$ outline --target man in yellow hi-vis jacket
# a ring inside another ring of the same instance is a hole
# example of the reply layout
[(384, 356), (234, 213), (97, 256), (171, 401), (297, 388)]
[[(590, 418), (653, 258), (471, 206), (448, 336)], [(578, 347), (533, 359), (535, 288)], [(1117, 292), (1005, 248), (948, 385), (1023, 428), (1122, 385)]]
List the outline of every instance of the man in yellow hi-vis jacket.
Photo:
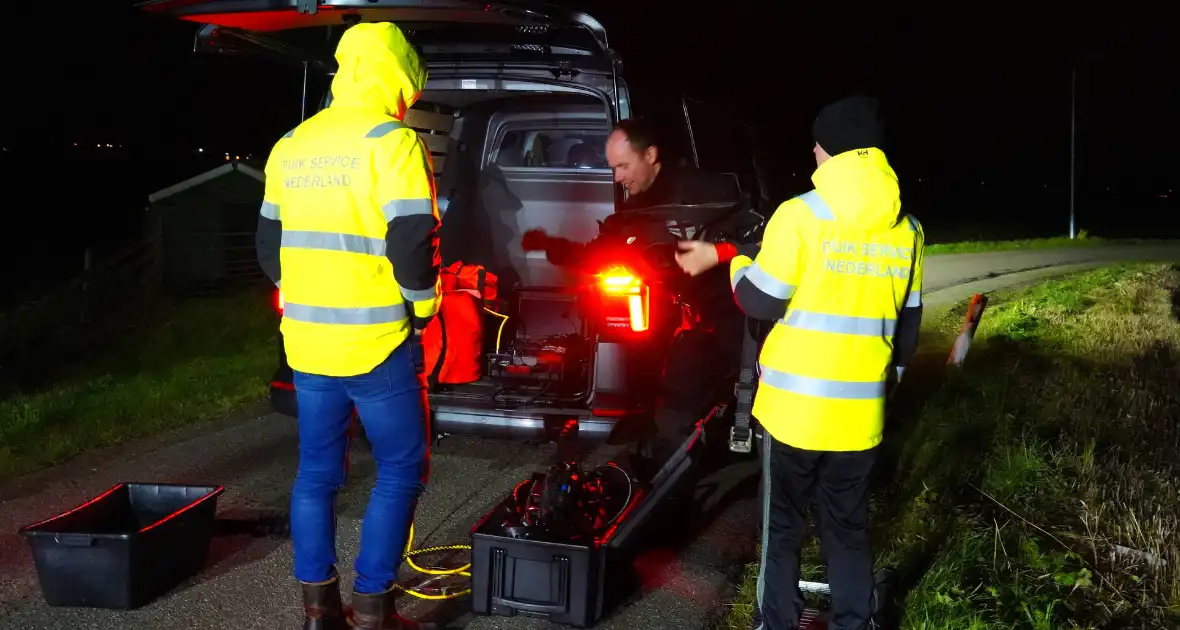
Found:
[(897, 178), (881, 148), (883, 131), (875, 99), (853, 96), (823, 108), (813, 126), (817, 167), (812, 179), (816, 189), (783, 203), (769, 221), (757, 259), (737, 255), (731, 263), (731, 281), (738, 304), (750, 317), (776, 322), (759, 355), (760, 380), (752, 412), (764, 429), (763, 456), (764, 513), (761, 569), (758, 585), (758, 629), (785, 630), (798, 627), (804, 602), (798, 588), (799, 552), (807, 527), (807, 507), (814, 496), (819, 508), (820, 533), (832, 597), (832, 630), (864, 630), (871, 623), (874, 583), (868, 530), (869, 478), (882, 437), (887, 382), (899, 376), (916, 348), (921, 312), (923, 230), (917, 220), (902, 213)]
[(295, 576), (303, 587), (306, 630), (346, 629), (336, 569), (334, 504), (338, 488), (344, 483), (350, 414), (355, 407), (364, 426), (377, 466), (377, 479), (364, 517), (352, 600), (354, 626), (365, 629), (419, 627), (395, 616), (391, 595), (418, 497), (427, 479), (429, 433), (424, 395), (412, 347), (439, 305), (438, 213), (429, 153), (415, 132), (400, 121), (426, 84), (427, 70), (400, 30), (390, 23), (365, 23), (348, 28), (338, 43), (331, 104), (280, 139), (269, 156), (257, 240), (260, 265), (286, 297), (281, 328), (297, 394), (300, 461), (290, 503)]

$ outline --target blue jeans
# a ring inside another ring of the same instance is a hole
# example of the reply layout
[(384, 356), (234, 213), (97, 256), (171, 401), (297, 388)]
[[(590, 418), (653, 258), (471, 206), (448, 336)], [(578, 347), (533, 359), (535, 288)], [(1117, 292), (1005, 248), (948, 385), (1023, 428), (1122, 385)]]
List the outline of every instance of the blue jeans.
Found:
[(406, 544), (416, 502), (424, 487), (428, 461), (428, 438), (424, 388), (419, 378), (420, 355), (418, 338), (411, 337), (368, 374), (349, 377), (331, 377), (297, 372), (293, 373), (298, 405), (299, 465), (291, 500), (291, 533), (293, 541), (295, 578), (302, 582), (323, 582), (332, 578), (336, 564), (336, 494), (345, 481), (351, 414), (355, 406), (370, 442), (377, 469), (376, 481), (362, 522), (361, 547), (355, 563), (357, 593), (383, 593), (395, 582)]

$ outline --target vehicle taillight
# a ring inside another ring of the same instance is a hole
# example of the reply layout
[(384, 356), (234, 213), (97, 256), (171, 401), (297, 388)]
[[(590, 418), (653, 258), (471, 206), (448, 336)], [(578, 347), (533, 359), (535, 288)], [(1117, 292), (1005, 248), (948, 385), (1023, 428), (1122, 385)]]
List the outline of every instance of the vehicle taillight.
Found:
[[(604, 298), (604, 307), (607, 326), (613, 328), (628, 327), (635, 332), (647, 331), (650, 325), (649, 308), (649, 288), (644, 281), (624, 269), (613, 269), (605, 273), (599, 275), (599, 286)], [(620, 306), (624, 307), (620, 313)]]
[(284, 304), (284, 298), (281, 290), (276, 289), (274, 293), (274, 307), (277, 313), (281, 315), (283, 314)]

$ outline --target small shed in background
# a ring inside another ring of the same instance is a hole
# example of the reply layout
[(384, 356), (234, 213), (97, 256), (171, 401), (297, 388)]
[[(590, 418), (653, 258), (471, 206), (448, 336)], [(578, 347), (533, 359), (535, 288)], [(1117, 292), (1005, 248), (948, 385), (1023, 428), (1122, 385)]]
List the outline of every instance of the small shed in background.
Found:
[(251, 284), (265, 280), (256, 260), (254, 241), (258, 214), (264, 191), (265, 173), (244, 163), (232, 161), (151, 194), (148, 199), (149, 225), (156, 244), (162, 288), (167, 293), (183, 293)]

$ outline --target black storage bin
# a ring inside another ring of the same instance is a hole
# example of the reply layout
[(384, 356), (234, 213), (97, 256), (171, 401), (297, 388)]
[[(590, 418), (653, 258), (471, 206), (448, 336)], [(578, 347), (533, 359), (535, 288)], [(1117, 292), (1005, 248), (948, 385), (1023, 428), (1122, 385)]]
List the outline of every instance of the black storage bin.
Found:
[(167, 592), (199, 571), (206, 560), (213, 532), (218, 497), (224, 490), (224, 486), (193, 486), (169, 484), (121, 483), (90, 501), (50, 519), (21, 529), (20, 533), (28, 540), (33, 553), (43, 595), (48, 605), (118, 609), (138, 608)]
[(472, 586), (473, 612), (483, 615), (540, 617), (555, 623), (581, 628), (591, 627), (601, 618), (604, 606), (604, 580), (607, 569), (606, 550), (598, 543), (577, 544), (515, 538), (489, 533), (490, 523), (494, 523), (496, 514), (511, 508), (514, 500), (509, 497), (478, 523), (472, 533)]

